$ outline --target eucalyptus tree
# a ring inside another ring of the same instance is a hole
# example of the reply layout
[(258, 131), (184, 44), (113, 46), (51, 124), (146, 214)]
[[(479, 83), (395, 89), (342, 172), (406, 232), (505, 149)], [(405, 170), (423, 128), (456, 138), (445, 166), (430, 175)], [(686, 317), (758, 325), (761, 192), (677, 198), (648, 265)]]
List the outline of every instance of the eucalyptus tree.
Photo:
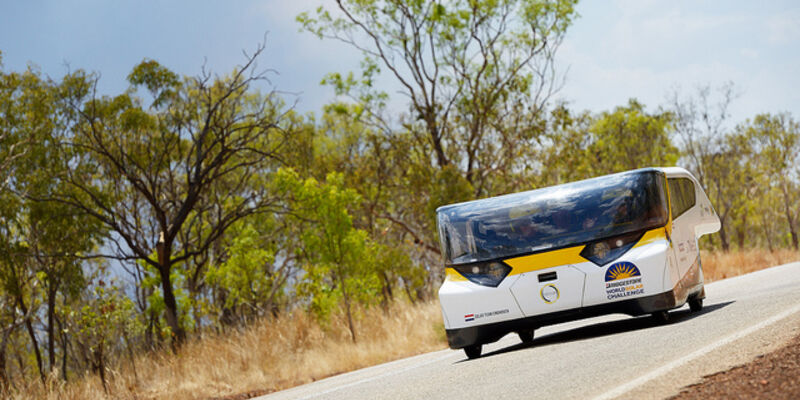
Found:
[[(542, 115), (550, 98), (563, 84), (555, 68), (555, 55), (575, 15), (574, 0), (535, 1), (511, 0), (491, 1), (465, 0), (439, 1), (369, 0), (338, 0), (297, 16), (303, 29), (320, 37), (340, 41), (361, 52), (364, 56), (361, 75), (331, 73), (325, 79), (344, 100), (354, 104), (351, 115), (385, 135), (388, 140), (381, 147), (382, 153), (396, 152), (399, 163), (389, 165), (397, 170), (392, 174), (405, 185), (389, 197), (391, 201), (374, 210), (375, 216), (391, 222), (396, 230), (414, 238), (422, 251), (430, 256), (419, 260), (427, 265), (437, 256), (432, 211), (438, 206), (448, 202), (495, 194), (510, 188), (502, 180), (511, 180), (525, 157), (532, 157), (537, 137), (542, 131)], [(381, 85), (385, 79), (391, 80), (400, 92), (395, 102)], [(389, 109), (387, 105), (404, 102), (406, 110)]]
[(299, 272), (298, 249), (301, 244), (299, 237), (301, 231), (296, 222), (282, 215), (266, 214), (259, 214), (239, 221), (231, 227), (219, 244), (222, 249), (216, 256), (204, 275), (204, 284), (210, 288), (210, 302), (207, 304), (222, 326), (236, 324), (242, 325), (256, 318), (274, 316), (292, 306), (289, 299), (292, 288), (291, 283), (297, 281)]
[(682, 153), (681, 163), (695, 175), (719, 213), (722, 225), (719, 234), (722, 249), (727, 252), (731, 246), (728, 228), (732, 198), (725, 198), (731, 190), (731, 173), (738, 171), (735, 166), (738, 163), (736, 149), (730, 146), (735, 143), (726, 138), (731, 131), (729, 108), (737, 96), (732, 81), (715, 87), (708, 85), (698, 86), (692, 94), (682, 94), (677, 89), (668, 96), (669, 110), (673, 113), (676, 142)]
[[(44, 372), (40, 350), (33, 324), (33, 317), (39, 309), (37, 300), (40, 292), (34, 271), (26, 264), (23, 256), (25, 249), (23, 244), (17, 238), (16, 234), (17, 230), (15, 218), (0, 210), (0, 306), (0, 321), (1, 325), (0, 338), (0, 392), (8, 387), (9, 377), (6, 361), (10, 342), (13, 336), (19, 328), (24, 326), (26, 333), (31, 341), (30, 350), (34, 353), (37, 370), (40, 379), (44, 380)], [(28, 347), (14, 349), (12, 345), (12, 352), (26, 351)]]
[[(750, 232), (756, 231), (759, 217), (763, 218), (773, 213), (765, 209), (768, 205), (768, 185), (764, 186), (767, 175), (763, 169), (759, 167), (761, 155), (757, 152), (757, 147), (748, 135), (743, 132), (740, 125), (726, 137), (727, 146), (732, 150), (728, 157), (733, 162), (734, 170), (721, 177), (716, 176), (717, 171), (709, 170), (715, 174), (710, 181), (715, 181), (719, 178), (727, 180), (728, 199), (722, 199), (719, 212), (728, 213), (726, 234), (732, 234), (740, 250), (758, 243), (758, 237)], [(765, 226), (762, 221), (762, 231)]]
[(23, 134), (24, 117), (27, 111), (35, 111), (37, 104), (25, 88), (36, 84), (38, 77), (31, 73), (7, 73), (3, 71), (2, 52), (0, 52), (0, 194), (9, 187), (14, 176), (13, 170), (16, 160), (24, 154), (27, 149), (26, 145), (30, 142), (30, 138)]
[(719, 153), (719, 149), (724, 146), (725, 136), (730, 132), (730, 114), (729, 109), (736, 97), (735, 88), (732, 82), (728, 82), (715, 87), (708, 85), (699, 85), (692, 94), (682, 94), (676, 89), (668, 96), (669, 109), (674, 115), (674, 125), (678, 145), (683, 153), (684, 163), (691, 172), (696, 176), (703, 187), (709, 186), (706, 180), (709, 172)]
[[(404, 290), (411, 301), (426, 297), (432, 287), (424, 288), (432, 278), (422, 267), (426, 261), (421, 259), (411, 263), (410, 257), (415, 255), (424, 258), (426, 254), (438, 252), (438, 248), (426, 239), (428, 235), (411, 228), (415, 223), (412, 218), (416, 216), (427, 219), (432, 215), (428, 202), (419, 200), (437, 192), (433, 190), (450, 187), (452, 182), (435, 188), (430, 182), (430, 174), (437, 171), (432, 168), (421, 168), (419, 160), (424, 158), (411, 144), (412, 138), (408, 135), (383, 131), (362, 117), (363, 106), (342, 102), (327, 105), (318, 123), (314, 140), (314, 167), (298, 171), (324, 181), (329, 172), (343, 173), (344, 185), (357, 191), (360, 199), (360, 205), (352, 210), (353, 226), (367, 231), (372, 240), (392, 248), (385, 260), (377, 264), (382, 282), (382, 304), (386, 307), (400, 289)], [(462, 198), (468, 198), (472, 193), (468, 193)], [(444, 201), (437, 198), (434, 202)]]
[(788, 112), (778, 114), (760, 114), (739, 127), (741, 134), (746, 136), (751, 142), (758, 153), (758, 164), (767, 177), (765, 184), (766, 189), (773, 188), (780, 194), (780, 208), (783, 215), (793, 248), (798, 251), (798, 231), (800, 225), (800, 169), (800, 125)]
[(464, 161), (468, 180), (472, 182), (491, 165), (480, 165), (480, 153), (487, 151), (499, 122), (517, 106), (533, 114), (543, 108), (549, 97), (560, 84), (554, 68), (554, 55), (575, 14), (573, 1), (418, 1), (383, 0), (367, 1), (337, 0), (333, 10), (321, 6), (314, 14), (304, 13), (297, 17), (304, 29), (322, 37), (339, 40), (361, 51), (365, 57), (365, 69), (385, 68), (400, 87), (401, 92), (409, 101), (411, 131), (426, 137), (432, 151), (432, 160), (440, 167)]
[(23, 108), (19, 101), (24, 91), (24, 79), (22, 74), (8, 73), (2, 69), (2, 53), (0, 53), (0, 305), (0, 326), (2, 330), (0, 346), (0, 391), (4, 391), (8, 386), (8, 376), (6, 364), (8, 344), (12, 335), (20, 326), (29, 322), (31, 313), (20, 316), (19, 298), (27, 296), (29, 285), (33, 280), (33, 276), (24, 268), (19, 256), (21, 252), (18, 234), (18, 211), (22, 200), (7, 189), (12, 186), (15, 175), (13, 171), (17, 160), (22, 155), (24, 136), (18, 126), (22, 115), (21, 111)]
[[(153, 60), (146, 60), (136, 66), (128, 77), (131, 89), (115, 97), (96, 95), (97, 77), (78, 71), (64, 78), (61, 100), (73, 124), (60, 139), (63, 151), (71, 154), (58, 178), (70, 191), (52, 195), (47, 199), (72, 206), (92, 216), (109, 232), (106, 238), (114, 254), (105, 254), (121, 261), (136, 261), (155, 270), (163, 298), (165, 318), (177, 345), (185, 338), (185, 327), (181, 324), (174, 284), (175, 274), (185, 270), (192, 259), (204, 253), (235, 222), (249, 215), (274, 209), (275, 199), (264, 182), (280, 162), (279, 151), (287, 136), (281, 124), (287, 110), (274, 92), (262, 93), (258, 89), (266, 79), (265, 72), (257, 70), (255, 62), (263, 49), (262, 45), (239, 67), (223, 78), (204, 72), (199, 76), (182, 78)], [(149, 104), (138, 94), (149, 92)]]
[(674, 166), (678, 160), (680, 152), (671, 142), (670, 135), (672, 131), (673, 117), (670, 112), (660, 111), (650, 113), (645, 110), (645, 105), (631, 98), (626, 106), (618, 106), (612, 111), (605, 111), (595, 115), (580, 113), (574, 115), (564, 108), (554, 110), (552, 120), (552, 133), (547, 135), (550, 143), (547, 153), (546, 162), (552, 171), (554, 183), (558, 183), (639, 168), (653, 166)]
[(298, 251), (303, 263), (303, 275), (297, 287), (297, 292), (307, 303), (312, 312), (323, 320), (327, 319), (331, 312), (343, 304), (352, 341), (357, 340), (353, 309), (357, 304), (369, 305), (378, 300), (381, 284), (378, 267), (379, 255), (387, 251), (369, 238), (367, 232), (354, 226), (351, 212), (360, 202), (358, 192), (345, 186), (343, 174), (332, 172), (327, 175), (324, 182), (319, 182), (314, 178), (303, 178), (292, 169), (280, 169), (276, 180), (277, 188), (285, 193), (296, 222), (302, 229), (298, 233), (303, 245)]
[[(52, 371), (56, 364), (56, 322), (57, 296), (63, 299), (76, 296), (83, 286), (80, 256), (94, 249), (101, 230), (81, 212), (61, 204), (44, 203), (36, 199), (67, 190), (52, 176), (60, 174), (60, 169), (68, 159), (68, 155), (60, 152), (54, 138), (66, 128), (57, 103), (59, 84), (43, 77), (35, 68), (31, 67), (22, 72), (0, 73), (0, 103), (3, 138), (16, 138), (24, 147), (24, 151), (15, 151), (14, 146), (1, 148), (9, 177), (3, 179), (5, 190), (0, 190), (0, 239), (5, 245), (5, 251), (0, 251), (0, 263), (4, 270), (2, 281), (7, 292), (14, 299), (10, 321), (12, 327), (17, 324), (15, 309), (25, 316), (19, 320), (27, 329), (31, 347), (41, 377), (48, 370)], [(40, 305), (47, 305), (43, 312), (46, 335), (47, 364), (45, 364), (39, 348), (39, 336), (30, 320), (40, 312)], [(66, 356), (66, 345), (61, 348), (62, 356)]]
[[(126, 296), (121, 288), (113, 283), (107, 283), (100, 279), (84, 292), (82, 304), (73, 314), (74, 323), (76, 331), (74, 335), (76, 344), (90, 369), (99, 376), (105, 393), (109, 393), (106, 374), (109, 362), (115, 349), (121, 345), (123, 338), (127, 338), (132, 334), (136, 334), (137, 328), (134, 307), (132, 300)], [(117, 354), (123, 353), (118, 350)]]

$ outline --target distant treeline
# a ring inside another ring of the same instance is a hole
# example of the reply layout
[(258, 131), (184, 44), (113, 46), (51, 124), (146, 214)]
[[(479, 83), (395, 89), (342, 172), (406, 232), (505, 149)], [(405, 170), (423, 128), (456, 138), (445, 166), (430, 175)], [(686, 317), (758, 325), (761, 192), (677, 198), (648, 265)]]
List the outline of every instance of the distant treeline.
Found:
[[(671, 94), (669, 103), (650, 110), (635, 99), (606, 112), (582, 112), (551, 100), (564, 81), (554, 68), (554, 55), (574, 16), (574, 2), (481, 1), (420, 2), (388, 1), (342, 1), (334, 14), (325, 9), (297, 17), (304, 30), (356, 46), (365, 56), (359, 73), (327, 75), (323, 83), (334, 87), (338, 96), (315, 115), (299, 115), (285, 95), (264, 91), (266, 79), (254, 62), (270, 63), (261, 46), (228, 75), (179, 76), (151, 59), (136, 65), (128, 77), (129, 89), (116, 95), (97, 95), (98, 74), (78, 70), (54, 80), (33, 69), (10, 71), (0, 68), (0, 390), (18, 390), (25, 381), (73, 378), (89, 370), (106, 380), (109, 363), (125, 362), (141, 351), (178, 351), (183, 340), (210, 330), (232, 329), (301, 308), (312, 311), (323, 324), (333, 312), (347, 317), (353, 342), (359, 340), (353, 322), (362, 307), (433, 299), (443, 274), (433, 210), (445, 204), (530, 189), (646, 166), (684, 166), (700, 180), (722, 220), (722, 230), (702, 243), (703, 248), (796, 248), (800, 203), (800, 127), (789, 113), (773, 113), (737, 121), (727, 110), (735, 98), (731, 84)], [(396, 80), (401, 93), (387, 93), (375, 84), (378, 73)], [(386, 106), (406, 101), (403, 109)]]

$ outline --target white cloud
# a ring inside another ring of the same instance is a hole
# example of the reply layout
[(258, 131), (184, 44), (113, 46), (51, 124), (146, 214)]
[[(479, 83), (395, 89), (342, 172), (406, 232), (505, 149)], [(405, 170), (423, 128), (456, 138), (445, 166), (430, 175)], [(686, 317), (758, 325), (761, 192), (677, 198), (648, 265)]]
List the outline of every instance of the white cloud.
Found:
[(800, 54), (789, 47), (800, 48), (800, 13), (784, 10), (785, 5), (769, 6), (729, 3), (722, 6), (718, 3), (631, 1), (620, 0), (612, 4), (582, 3), (579, 7), (582, 16), (571, 29), (558, 55), (560, 68), (570, 67), (568, 81), (560, 97), (572, 100), (574, 107), (598, 112), (625, 104), (629, 98), (636, 97), (652, 110), (665, 102), (666, 96), (675, 85), (690, 88), (700, 84), (716, 85), (731, 80), (743, 94), (733, 105), (734, 119), (740, 121), (759, 112), (786, 110), (800, 112), (800, 96), (795, 90), (800, 80), (795, 71), (800, 64)]
[(769, 43), (775, 45), (779, 45), (792, 43), (796, 43), (800, 37), (800, 12), (789, 12), (784, 14), (772, 16), (766, 21), (765, 26)]
[(756, 49), (750, 48), (742, 48), (741, 50), (740, 48), (740, 53), (743, 57), (751, 59), (758, 59), (759, 55), (759, 53)]

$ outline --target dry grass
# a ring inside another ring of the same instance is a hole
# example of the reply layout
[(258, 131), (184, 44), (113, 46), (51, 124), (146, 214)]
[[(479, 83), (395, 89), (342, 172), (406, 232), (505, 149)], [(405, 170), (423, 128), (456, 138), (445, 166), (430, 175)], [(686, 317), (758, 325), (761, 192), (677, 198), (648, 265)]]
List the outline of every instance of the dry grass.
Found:
[[(385, 315), (378, 307), (363, 312), (357, 327), (358, 343), (353, 345), (345, 324), (339, 317), (325, 330), (306, 313), (296, 313), (290, 317), (260, 323), (243, 331), (226, 335), (213, 335), (187, 343), (177, 356), (168, 353), (139, 357), (136, 362), (137, 380), (128, 362), (110, 371), (109, 398), (150, 399), (189, 399), (223, 397), (240, 394), (258, 395), (299, 385), (341, 373), (447, 347), (438, 301), (416, 306), (396, 304)], [(46, 390), (36, 380), (18, 398), (79, 399), (104, 397), (100, 379), (93, 375), (87, 375), (84, 379), (67, 384), (55, 383)]]
[[(358, 343), (353, 345), (343, 319), (335, 317), (328, 328), (323, 328), (305, 313), (296, 313), (291, 316), (271, 321), (263, 321), (240, 332), (210, 335), (188, 342), (177, 356), (167, 353), (137, 357), (135, 377), (128, 361), (109, 370), (110, 398), (147, 399), (185, 399), (227, 397), (245, 398), (299, 385), (333, 375), (433, 350), (447, 348), (438, 301), (414, 306), (397, 303), (386, 314), (377, 308), (363, 311), (357, 327)], [(703, 251), (702, 258), (705, 280), (710, 282), (789, 262), (800, 260), (800, 252), (785, 250), (771, 252), (764, 250), (745, 250), (726, 253)], [(65, 384), (54, 377), (46, 390), (38, 381), (32, 381), (29, 387), (23, 388), (17, 398), (76, 399), (104, 397), (99, 377), (88, 375), (84, 378)]]
[(748, 249), (744, 250), (736, 250), (725, 253), (720, 251), (708, 252), (710, 251), (702, 251), (701, 256), (704, 278), (706, 283), (744, 274), (774, 266), (780, 265), (795, 261), (800, 261), (800, 252), (786, 249), (781, 249), (773, 252), (763, 249)]

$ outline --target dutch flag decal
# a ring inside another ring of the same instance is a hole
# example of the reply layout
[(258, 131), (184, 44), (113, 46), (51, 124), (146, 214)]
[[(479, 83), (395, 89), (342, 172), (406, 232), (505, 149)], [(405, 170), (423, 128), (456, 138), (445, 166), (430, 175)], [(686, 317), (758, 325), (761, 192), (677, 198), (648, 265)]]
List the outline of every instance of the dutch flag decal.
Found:
[(465, 322), (469, 322), (474, 320), (474, 314), (468, 314), (464, 316), (465, 320)]

